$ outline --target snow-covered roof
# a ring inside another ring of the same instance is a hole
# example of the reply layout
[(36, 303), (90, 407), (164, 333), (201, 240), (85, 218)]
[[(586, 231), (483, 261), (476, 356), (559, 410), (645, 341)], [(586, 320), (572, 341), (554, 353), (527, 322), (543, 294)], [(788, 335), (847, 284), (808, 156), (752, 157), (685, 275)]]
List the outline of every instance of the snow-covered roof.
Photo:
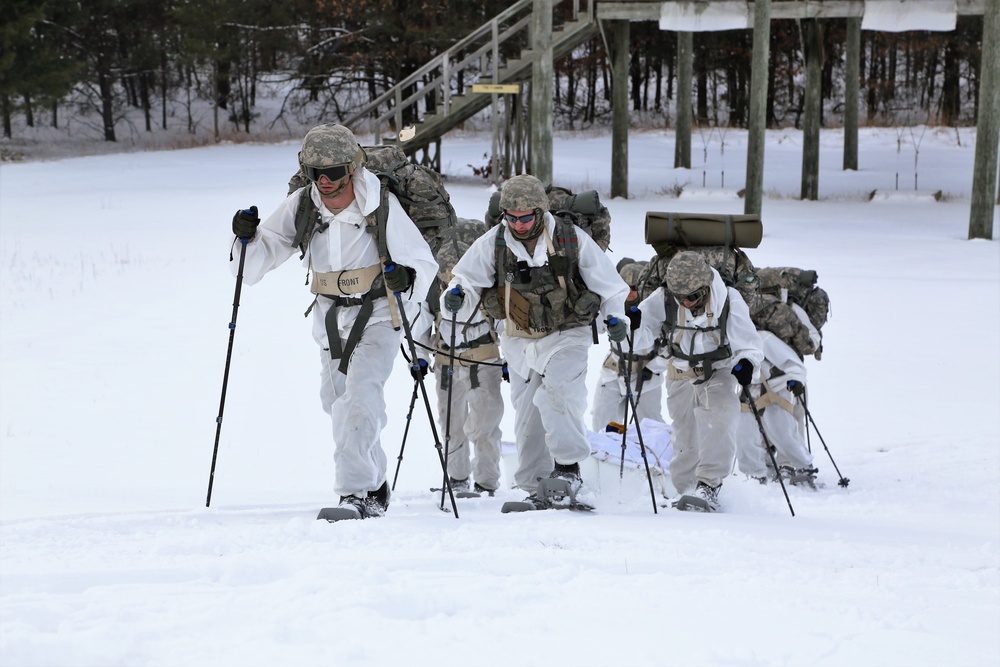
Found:
[(863, 30), (894, 32), (902, 32), (914, 30), (945, 31), (952, 31), (956, 28), (957, 0), (866, 0), (861, 26)]
[[(901, 32), (914, 30), (951, 31), (955, 29), (958, 10), (958, 0), (865, 0), (861, 29), (874, 31)], [(744, 0), (676, 0), (660, 3), (659, 27), (664, 30), (687, 32), (703, 32), (753, 28), (753, 4)], [(822, 0), (812, 0), (812, 6), (822, 6)], [(781, 2), (785, 5), (794, 3)]]

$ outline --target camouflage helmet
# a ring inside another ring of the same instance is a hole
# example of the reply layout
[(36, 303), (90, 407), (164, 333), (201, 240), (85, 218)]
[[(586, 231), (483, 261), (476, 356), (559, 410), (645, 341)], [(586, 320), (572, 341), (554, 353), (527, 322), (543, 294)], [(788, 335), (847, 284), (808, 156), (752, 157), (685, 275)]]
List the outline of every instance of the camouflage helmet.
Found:
[(512, 177), (504, 185), (500, 195), (500, 208), (504, 211), (519, 211), (534, 210), (547, 211), (549, 206), (549, 199), (544, 187), (539, 179), (530, 175), (524, 174)]
[(699, 253), (688, 251), (678, 252), (670, 261), (666, 273), (666, 281), (667, 287), (672, 294), (679, 297), (694, 293), (710, 286), (713, 280), (712, 270), (703, 257)]
[(302, 167), (313, 167), (324, 168), (339, 165), (349, 164), (352, 171), (364, 166), (367, 161), (367, 156), (352, 132), (346, 127), (336, 124), (325, 124), (314, 127), (305, 135), (299, 155), (299, 162)]
[(617, 263), (616, 267), (616, 271), (620, 274), (623, 268), (627, 265), (636, 262), (633, 258), (629, 257), (625, 257)]
[(646, 269), (648, 262), (641, 262), (631, 261), (626, 264), (619, 263), (618, 272), (621, 277), (629, 286), (633, 288), (639, 283), (641, 275)]
[(443, 243), (435, 254), (435, 258), (438, 264), (438, 270), (437, 277), (446, 285), (451, 281), (453, 268), (468, 249), (469, 245), (463, 242), (456, 240), (448, 240)]

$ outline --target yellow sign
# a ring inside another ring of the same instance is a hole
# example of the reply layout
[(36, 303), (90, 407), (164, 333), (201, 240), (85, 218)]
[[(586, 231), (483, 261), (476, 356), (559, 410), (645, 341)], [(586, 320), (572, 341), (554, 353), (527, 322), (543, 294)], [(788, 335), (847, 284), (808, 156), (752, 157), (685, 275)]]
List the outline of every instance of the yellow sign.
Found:
[(520, 92), (520, 85), (516, 84), (474, 84), (472, 88), (473, 93), (513, 94), (516, 94)]

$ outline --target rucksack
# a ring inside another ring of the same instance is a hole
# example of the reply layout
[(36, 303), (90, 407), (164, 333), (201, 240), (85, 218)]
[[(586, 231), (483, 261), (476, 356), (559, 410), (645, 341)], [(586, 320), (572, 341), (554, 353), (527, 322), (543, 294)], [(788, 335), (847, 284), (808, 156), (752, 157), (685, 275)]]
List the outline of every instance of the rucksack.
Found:
[[(601, 204), (598, 193), (594, 190), (574, 194), (571, 190), (557, 186), (551, 185), (545, 188), (549, 201), (549, 211), (554, 217), (577, 225), (596, 241), (603, 251), (607, 251), (610, 243), (610, 226), (611, 218), (609, 210)], [(488, 228), (500, 224), (501, 209), (499, 204), (500, 192), (496, 191), (491, 197), (484, 219)]]
[(439, 246), (435, 251), (435, 258), (438, 264), (438, 273), (429, 290), (426, 302), (427, 307), (436, 317), (439, 313), (439, 298), (442, 291), (451, 280), (451, 271), (467, 250), (486, 230), (485, 224), (481, 221), (464, 218), (457, 218), (455, 224), (446, 228), (442, 228), (437, 238)]
[(801, 358), (815, 351), (808, 329), (789, 306), (771, 295), (761, 295), (759, 273), (741, 247), (756, 248), (762, 238), (762, 223), (757, 215), (749, 214), (739, 215), (661, 212), (648, 212), (646, 218), (645, 237), (656, 252), (640, 279), (638, 289), (641, 300), (660, 286), (666, 286), (666, 270), (671, 258), (682, 250), (696, 252), (702, 255), (710, 266), (718, 271), (725, 284), (738, 290), (748, 306), (751, 319), (757, 329), (770, 331), (795, 350)]
[[(388, 215), (387, 192), (396, 196), (406, 213), (421, 232), (433, 252), (437, 251), (443, 231), (453, 226), (458, 218), (439, 174), (422, 165), (411, 163), (399, 146), (364, 146), (368, 158), (366, 168), (377, 176), (382, 186), (381, 193), (382, 201), (376, 210), (368, 216), (368, 231), (376, 236), (380, 257), (389, 258), (385, 237), (385, 227)], [(321, 218), (310, 196), (301, 196), (295, 220), (296, 234), (293, 244), (304, 256), (311, 236)], [(311, 183), (301, 169), (289, 180), (289, 194)]]
[(830, 312), (830, 297), (824, 289), (817, 286), (817, 271), (790, 267), (769, 267), (758, 270), (761, 294), (772, 294), (779, 298), (782, 289), (787, 290), (787, 297), (789, 301), (798, 305), (805, 311), (811, 323), (820, 334), (820, 343), (813, 353), (817, 360), (821, 359), (823, 347), (822, 340), (822, 328), (828, 320)]
[(828, 321), (830, 310), (830, 301), (828, 293), (816, 285), (818, 277), (816, 271), (790, 267), (768, 267), (757, 270), (760, 283), (760, 292), (765, 293), (775, 293), (783, 289), (787, 290), (788, 299), (804, 309), (815, 328), (821, 331), (823, 326)]
[(704, 256), (708, 264), (718, 271), (725, 284), (738, 290), (752, 309), (758, 293), (758, 281), (755, 267), (741, 247), (756, 248), (762, 237), (762, 225), (757, 215), (738, 215), (660, 212), (647, 212), (645, 226), (645, 239), (656, 253), (641, 276), (637, 285), (640, 300), (644, 298), (657, 288), (666, 284), (666, 269), (672, 257), (682, 250), (696, 252)]

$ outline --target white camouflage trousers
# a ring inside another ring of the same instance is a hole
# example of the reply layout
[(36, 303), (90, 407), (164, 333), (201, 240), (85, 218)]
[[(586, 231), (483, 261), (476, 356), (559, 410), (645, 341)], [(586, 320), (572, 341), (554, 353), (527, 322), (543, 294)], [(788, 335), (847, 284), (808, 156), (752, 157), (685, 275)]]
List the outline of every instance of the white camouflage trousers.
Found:
[[(789, 466), (795, 469), (810, 467), (814, 461), (806, 443), (805, 413), (802, 406), (790, 391), (776, 381), (769, 389), (781, 402), (759, 401), (758, 408), (765, 433), (770, 443), (775, 449), (775, 457), (779, 466)], [(769, 460), (753, 412), (746, 411), (742, 413), (738, 435), (737, 459), (740, 471), (751, 476), (760, 477), (766, 474)], [(782, 403), (792, 406), (791, 413)], [(759, 392), (754, 392), (755, 401)]]
[(711, 379), (697, 385), (689, 379), (667, 380), (667, 404), (674, 431), (672, 438), (674, 454), (670, 464), (671, 482), (680, 494), (691, 492), (699, 481), (716, 488), (732, 471), (736, 449), (736, 433), (740, 415), (740, 405), (735, 377), (725, 368), (714, 372)]
[(538, 478), (547, 477), (552, 472), (555, 461), (567, 465), (583, 461), (590, 456), (590, 446), (584, 422), (584, 414), (587, 408), (586, 374), (588, 359), (588, 345), (568, 345), (554, 353), (545, 368), (544, 375), (532, 371), (526, 379), (515, 373), (513, 364), (509, 368), (511, 383), (511, 399), (515, 412), (515, 438), (518, 455), (518, 466), (514, 482), (523, 490), (533, 494), (537, 489)]
[(387, 422), (384, 386), (390, 375), (400, 344), (400, 337), (389, 322), (379, 322), (366, 327), (353, 353), (346, 376), (338, 371), (339, 359), (331, 359), (329, 350), (320, 349), (321, 367), (321, 383), (320, 396), (324, 411), (331, 417), (334, 452), (335, 474), (334, 492), (340, 496), (353, 495), (365, 496), (368, 491), (377, 490), (386, 479), (387, 459), (380, 442), (380, 435)]
[[(627, 398), (624, 393), (625, 384), (623, 378), (615, 378), (614, 380), (598, 385), (595, 391), (592, 407), (592, 430), (598, 433), (604, 432), (607, 425), (611, 422), (623, 423)], [(662, 409), (662, 378), (655, 374), (650, 381), (642, 383), (641, 396), (637, 396), (634, 388), (633, 393), (640, 424), (643, 418), (663, 422)], [(629, 422), (632, 422), (632, 410), (629, 404)], [(632, 384), (636, 385), (634, 378)]]
[[(473, 477), (475, 482), (487, 489), (496, 490), (499, 486), (500, 475), (501, 437), (500, 423), (504, 413), (504, 400), (501, 394), (502, 371), (500, 367), (483, 364), (471, 367), (455, 366), (452, 375), (447, 375), (448, 367), (440, 364), (436, 370), (438, 407), (441, 440), (446, 440), (446, 434), (450, 434), (448, 445), (448, 473), (451, 478), (461, 480)], [(448, 385), (450, 381), (452, 395), (450, 432), (448, 426)]]

